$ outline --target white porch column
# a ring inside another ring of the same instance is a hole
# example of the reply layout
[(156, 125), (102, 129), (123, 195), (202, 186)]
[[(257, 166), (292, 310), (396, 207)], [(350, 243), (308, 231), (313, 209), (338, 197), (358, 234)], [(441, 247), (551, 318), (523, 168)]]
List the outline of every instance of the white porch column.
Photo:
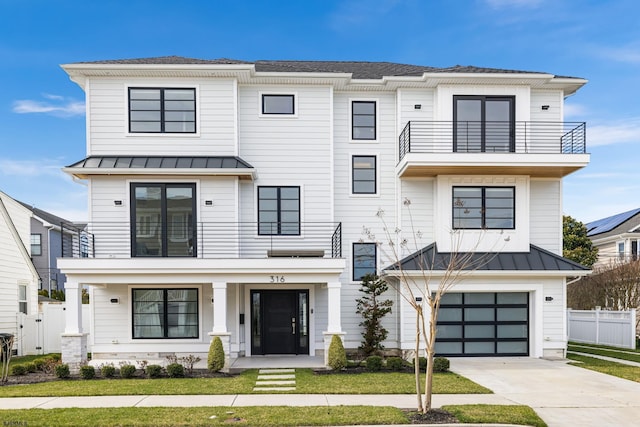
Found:
[(224, 334), (228, 333), (227, 324), (227, 282), (212, 282), (213, 292), (213, 323), (212, 334)]
[(327, 283), (328, 295), (328, 316), (327, 333), (339, 334), (343, 334), (341, 323), (341, 282), (331, 282)]
[(82, 332), (82, 285), (77, 282), (71, 281), (65, 282), (65, 293), (66, 297), (65, 308), (65, 327), (64, 332), (61, 336), (61, 342), (62, 362), (68, 364), (72, 373), (77, 373), (81, 365), (87, 361), (87, 334)]

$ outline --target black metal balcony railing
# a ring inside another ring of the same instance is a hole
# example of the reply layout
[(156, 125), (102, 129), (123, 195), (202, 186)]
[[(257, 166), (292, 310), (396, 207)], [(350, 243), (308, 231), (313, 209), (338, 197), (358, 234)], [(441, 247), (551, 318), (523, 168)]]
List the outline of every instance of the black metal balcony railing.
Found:
[[(129, 223), (119, 222), (87, 223), (86, 228), (74, 228), (65, 226), (66, 239), (62, 241), (62, 255), (67, 258), (118, 258), (141, 257), (191, 257), (215, 259), (232, 258), (301, 257), (342, 258), (342, 232), (341, 223), (316, 223), (274, 224), (260, 223), (260, 229), (257, 223), (225, 222), (198, 222), (195, 230), (174, 229), (164, 233), (160, 224), (155, 227), (145, 227), (144, 233), (139, 229), (137, 235), (132, 235)], [(287, 234), (270, 234), (269, 230), (284, 230)]]
[(409, 121), (399, 136), (399, 155), (401, 160), (407, 153), (452, 153), (456, 152), (491, 153), (503, 152), (508, 153), (563, 154), (586, 154), (586, 124), (582, 122), (497, 122)]

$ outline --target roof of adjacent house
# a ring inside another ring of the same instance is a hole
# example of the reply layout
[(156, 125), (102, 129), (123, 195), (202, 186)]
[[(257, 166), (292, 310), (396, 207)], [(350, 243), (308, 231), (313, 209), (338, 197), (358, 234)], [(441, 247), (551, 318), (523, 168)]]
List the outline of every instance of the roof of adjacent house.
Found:
[[(420, 76), (424, 73), (487, 73), (510, 74), (549, 74), (542, 72), (458, 65), (447, 67), (436, 67), (387, 62), (349, 61), (306, 61), (284, 60), (268, 60), (246, 61), (226, 58), (210, 59), (201, 59), (176, 56), (157, 57), (80, 62), (75, 64), (134, 65), (196, 65), (200, 64), (217, 65), (255, 65), (256, 72), (282, 72), (305, 73), (350, 73), (354, 79), (379, 79), (385, 76)], [(573, 78), (575, 77), (555, 76), (562, 78)]]
[[(588, 271), (588, 268), (534, 245), (530, 245), (530, 252), (481, 252), (453, 254), (449, 252), (439, 252), (436, 244), (432, 243), (424, 248), (408, 256), (385, 269), (391, 271), (395, 270), (412, 271), (443, 271), (448, 269), (451, 263), (453, 269), (468, 270), (514, 271)], [(458, 263), (459, 267), (454, 266)], [(451, 261), (453, 256), (453, 264)]]
[(21, 205), (32, 211), (34, 215), (50, 224), (55, 225), (59, 225), (63, 223), (66, 224), (71, 224), (72, 222), (68, 220), (50, 213), (41, 209), (35, 207), (23, 202), (18, 201)]
[(587, 236), (592, 236), (608, 232), (621, 225), (632, 218), (636, 215), (640, 213), (640, 207), (626, 212), (621, 213), (601, 219), (585, 224), (587, 231)]

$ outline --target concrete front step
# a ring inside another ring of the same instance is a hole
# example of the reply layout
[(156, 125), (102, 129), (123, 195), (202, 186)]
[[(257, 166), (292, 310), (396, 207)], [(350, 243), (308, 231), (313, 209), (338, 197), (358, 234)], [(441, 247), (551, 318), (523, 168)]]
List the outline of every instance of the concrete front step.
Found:
[(254, 387), (253, 391), (294, 391), (297, 389), (294, 387)]
[(292, 391), (296, 390), (295, 383), (295, 369), (260, 369), (255, 386), (252, 391)]
[(295, 379), (295, 374), (285, 374), (283, 375), (258, 375), (257, 379), (260, 380), (288, 380)]
[(295, 369), (261, 369), (257, 372), (260, 374), (293, 374), (295, 373)]
[(295, 380), (291, 380), (293, 381), (258, 381), (256, 382), (256, 386), (260, 386), (273, 385), (271, 386), (278, 385), (285, 385), (289, 386), (294, 385), (294, 387), (296, 383)]

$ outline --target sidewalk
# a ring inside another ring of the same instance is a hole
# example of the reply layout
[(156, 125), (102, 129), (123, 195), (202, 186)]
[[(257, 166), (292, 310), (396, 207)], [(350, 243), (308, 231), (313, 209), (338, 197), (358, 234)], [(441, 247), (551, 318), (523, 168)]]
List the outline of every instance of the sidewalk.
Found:
[(578, 351), (569, 350), (567, 353), (582, 356), (590, 357), (603, 360), (609, 361), (631, 366), (640, 367), (640, 363), (623, 359), (616, 358), (612, 357), (599, 355), (595, 354), (578, 352)]

